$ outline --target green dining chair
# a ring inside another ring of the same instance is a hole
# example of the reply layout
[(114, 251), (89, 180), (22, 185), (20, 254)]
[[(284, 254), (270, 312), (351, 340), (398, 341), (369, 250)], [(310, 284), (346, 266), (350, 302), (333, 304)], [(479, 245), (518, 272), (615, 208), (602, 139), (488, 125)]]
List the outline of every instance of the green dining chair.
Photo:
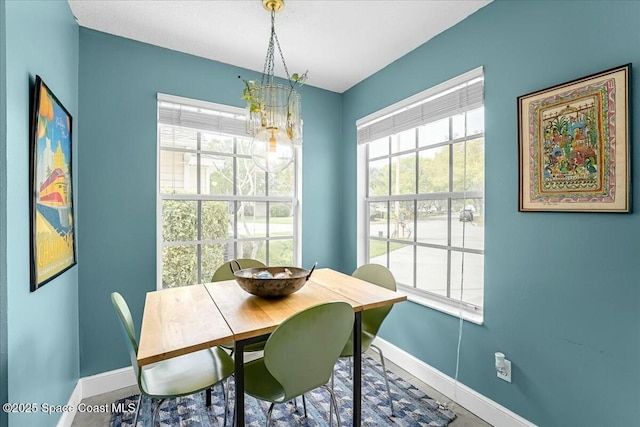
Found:
[[(373, 309), (362, 311), (362, 341), (361, 350), (364, 354), (369, 348), (375, 349), (379, 354), (382, 367), (382, 371), (387, 391), (392, 415), (394, 415), (394, 407), (389, 385), (383, 353), (380, 348), (372, 344), (384, 320), (393, 307), (391, 305)], [(385, 288), (394, 291), (396, 290), (396, 282), (394, 276), (388, 268), (378, 264), (365, 264), (355, 270), (352, 276)], [(341, 357), (349, 357), (353, 356), (353, 336), (351, 335), (347, 343), (342, 350)]]
[[(230, 280), (235, 280), (231, 264), (236, 261), (239, 263), (241, 269), (252, 268), (266, 268), (265, 264), (258, 260), (248, 258), (244, 258), (233, 261), (229, 261), (222, 264), (214, 273), (211, 280), (212, 282), (216, 282)], [(244, 352), (255, 352), (263, 350), (266, 340), (248, 345), (244, 348)], [(220, 345), (233, 353), (234, 347), (234, 343), (224, 343)]]
[(264, 357), (245, 364), (245, 392), (260, 400), (271, 402), (267, 415), (266, 426), (269, 426), (273, 408), (276, 403), (284, 403), (319, 387), (325, 388), (331, 395), (329, 417), (331, 426), (333, 421), (332, 414), (335, 410), (337, 422), (340, 427), (340, 417), (336, 399), (332, 389), (327, 386), (341, 351), (352, 330), (354, 319), (353, 307), (345, 302), (329, 302), (310, 307), (288, 318), (271, 334), (264, 347)]
[[(235, 279), (231, 265), (232, 261), (227, 261), (220, 266), (214, 273), (212, 277), (211, 281), (214, 282), (229, 280), (233, 280)], [(255, 259), (245, 258), (234, 260), (239, 263), (241, 269), (254, 268), (259, 268), (266, 267), (266, 265), (260, 261)]]
[(224, 425), (226, 425), (228, 409), (227, 397), (224, 388), (224, 380), (234, 373), (234, 360), (223, 350), (217, 347), (187, 354), (158, 362), (149, 367), (138, 367), (137, 359), (138, 345), (132, 317), (127, 303), (119, 293), (113, 292), (110, 297), (119, 319), (122, 331), (125, 339), (140, 392), (135, 415), (133, 426), (137, 425), (142, 395), (146, 396), (157, 402), (153, 413), (151, 426), (155, 426), (155, 419), (161, 405), (166, 399), (193, 394), (220, 384), (225, 396), (225, 406)]

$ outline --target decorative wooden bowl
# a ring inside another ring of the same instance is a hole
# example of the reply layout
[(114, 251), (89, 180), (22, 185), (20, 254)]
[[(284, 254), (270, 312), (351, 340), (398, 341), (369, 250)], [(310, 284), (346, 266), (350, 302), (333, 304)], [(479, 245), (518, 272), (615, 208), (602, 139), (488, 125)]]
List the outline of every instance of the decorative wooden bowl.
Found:
[[(285, 296), (294, 293), (303, 287), (311, 276), (315, 266), (311, 270), (295, 267), (263, 267), (233, 270), (233, 261), (231, 267), (238, 285), (248, 293), (265, 298), (276, 298)], [(279, 273), (283, 273), (288, 274), (287, 271), (291, 273), (289, 277), (274, 277)], [(272, 277), (255, 277), (262, 272), (263, 276), (265, 271), (269, 273)]]

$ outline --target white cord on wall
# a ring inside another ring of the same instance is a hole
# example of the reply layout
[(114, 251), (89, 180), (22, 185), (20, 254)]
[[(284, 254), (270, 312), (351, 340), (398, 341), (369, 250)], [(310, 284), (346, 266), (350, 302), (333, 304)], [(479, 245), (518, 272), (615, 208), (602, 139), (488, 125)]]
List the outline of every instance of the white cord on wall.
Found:
[[(461, 350), (462, 334), (464, 321), (462, 308), (463, 308), (464, 277), (465, 255), (465, 251), (462, 251), (461, 256), (461, 272), (460, 285), (459, 310), (458, 314), (459, 318), (459, 327), (457, 345), (455, 370), (453, 390), (453, 399), (450, 399), (445, 405), (440, 405), (442, 409), (445, 409), (455, 413), (455, 405), (457, 401), (457, 389), (459, 373), (460, 356)], [(463, 159), (464, 163), (463, 176), (463, 204), (462, 211), (463, 219), (466, 219), (466, 214), (465, 210), (466, 206), (467, 184), (466, 180), (467, 176), (467, 140), (465, 137), (464, 145), (464, 152)], [(465, 249), (466, 225), (467, 221), (462, 221), (462, 248)], [(467, 135), (467, 116), (465, 113), (465, 136)]]

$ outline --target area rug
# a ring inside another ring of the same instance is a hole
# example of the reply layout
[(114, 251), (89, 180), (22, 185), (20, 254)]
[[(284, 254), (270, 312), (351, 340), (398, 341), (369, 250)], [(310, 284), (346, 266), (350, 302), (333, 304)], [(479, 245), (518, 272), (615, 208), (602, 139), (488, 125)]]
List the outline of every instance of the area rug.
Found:
[[(395, 416), (391, 416), (384, 380), (380, 364), (367, 355), (363, 355), (362, 386), (362, 426), (369, 426), (447, 426), (456, 416), (448, 410), (442, 410), (437, 402), (411, 384), (387, 370), (394, 403)], [(221, 387), (217, 386), (213, 391), (211, 408), (206, 408), (204, 401), (204, 392), (169, 400), (163, 403), (156, 420), (156, 424), (165, 427), (171, 426), (190, 427), (222, 427), (224, 416), (224, 400)], [(272, 426), (281, 427), (301, 426), (318, 427), (329, 426), (329, 393), (321, 388), (306, 394), (307, 418), (304, 417), (301, 399), (297, 400), (297, 407), (292, 402), (276, 405), (272, 413)], [(342, 426), (352, 425), (352, 394), (349, 362), (345, 359), (341, 359), (336, 366), (334, 388), (339, 405)], [(264, 427), (269, 404), (245, 395), (245, 425), (253, 427)], [(112, 408), (135, 408), (132, 412), (112, 412), (110, 427), (132, 427), (138, 395), (116, 401)], [(143, 398), (137, 427), (150, 426), (152, 411), (151, 399)]]

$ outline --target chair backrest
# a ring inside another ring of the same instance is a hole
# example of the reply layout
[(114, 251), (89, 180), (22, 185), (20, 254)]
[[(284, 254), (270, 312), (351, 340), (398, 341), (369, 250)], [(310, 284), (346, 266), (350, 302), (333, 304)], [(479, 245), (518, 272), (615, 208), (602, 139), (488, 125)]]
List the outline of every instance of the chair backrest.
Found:
[(311, 307), (288, 318), (271, 335), (264, 347), (264, 359), (265, 365), (270, 373), (283, 387), (285, 391), (285, 401), (325, 384), (329, 381), (334, 366), (352, 330), (354, 321), (354, 311), (350, 304), (343, 302), (328, 302)]
[(137, 361), (137, 357), (138, 345), (135, 332), (134, 325), (128, 305), (122, 296), (117, 292), (113, 292), (111, 295), (111, 299), (116, 312), (120, 321), (121, 330), (129, 352), (131, 362), (139, 386), (140, 384), (140, 373)]
[[(211, 280), (213, 282), (223, 281), (228, 280), (232, 280), (235, 278), (231, 269), (231, 260), (221, 265), (214, 273)], [(253, 268), (266, 267), (266, 265), (259, 260), (251, 259), (239, 259), (235, 261), (238, 261), (242, 269), (249, 268)]]
[[(353, 272), (352, 276), (366, 281), (393, 291), (397, 289), (395, 278), (389, 269), (379, 264), (364, 264), (358, 268)], [(362, 318), (363, 331), (364, 330), (374, 336), (377, 334), (382, 323), (393, 307), (390, 305), (369, 310), (363, 311)]]

